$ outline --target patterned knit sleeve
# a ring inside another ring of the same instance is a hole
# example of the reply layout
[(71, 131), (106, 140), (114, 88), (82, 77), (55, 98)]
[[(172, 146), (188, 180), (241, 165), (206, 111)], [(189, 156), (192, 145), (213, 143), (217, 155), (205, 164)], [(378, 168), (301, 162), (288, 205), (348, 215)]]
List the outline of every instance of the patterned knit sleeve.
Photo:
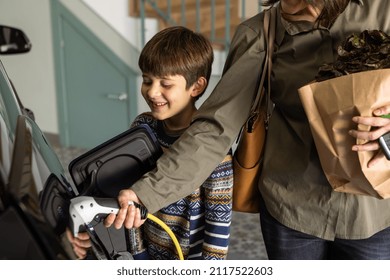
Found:
[[(135, 260), (146, 260), (150, 259), (146, 248), (143, 231), (144, 231), (143, 226), (139, 227), (141, 228), (134, 228), (127, 231), (127, 236), (129, 244), (129, 251)], [(146, 123), (150, 122), (150, 115), (147, 113), (143, 113), (139, 115), (133, 120), (129, 128), (133, 128)]]
[(230, 230), (232, 214), (232, 199), (233, 177), (233, 172), (232, 157), (230, 152), (221, 163), (217, 167), (202, 186), (204, 188), (205, 202), (205, 232), (202, 252), (203, 258), (207, 260), (214, 259), (221, 260), (226, 259), (227, 255), (230, 235)]
[(150, 125), (154, 120), (152, 116), (149, 112), (144, 112), (136, 117), (133, 121), (130, 126), (130, 128), (136, 127), (142, 124), (146, 124)]

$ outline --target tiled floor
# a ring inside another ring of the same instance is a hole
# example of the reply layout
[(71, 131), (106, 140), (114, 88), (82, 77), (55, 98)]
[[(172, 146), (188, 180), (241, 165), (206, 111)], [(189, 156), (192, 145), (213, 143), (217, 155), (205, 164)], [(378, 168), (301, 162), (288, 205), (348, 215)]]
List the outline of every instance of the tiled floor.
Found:
[[(259, 218), (258, 214), (252, 214), (233, 212), (230, 244), (229, 248), (228, 259), (233, 260), (265, 260), (267, 257), (265, 250), (260, 228)], [(64, 148), (54, 147), (62, 163), (66, 170), (70, 161), (85, 152), (85, 150), (72, 148)]]
[(261, 234), (259, 218), (259, 214), (251, 214), (245, 213), (233, 212), (231, 232), (230, 246), (229, 248), (228, 259), (235, 260), (266, 260), (267, 258), (263, 240)]

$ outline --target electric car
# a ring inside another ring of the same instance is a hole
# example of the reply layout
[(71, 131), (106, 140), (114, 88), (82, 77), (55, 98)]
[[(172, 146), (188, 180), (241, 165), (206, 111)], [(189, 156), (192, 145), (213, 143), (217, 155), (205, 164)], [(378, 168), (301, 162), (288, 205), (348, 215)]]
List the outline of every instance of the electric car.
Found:
[(66, 239), (63, 234), (68, 223), (68, 201), (78, 193), (70, 184), (63, 167), (50, 144), (35, 121), (33, 112), (24, 107), (1, 61), (1, 55), (13, 55), (28, 52), (31, 48), (31, 44), (24, 32), (16, 28), (5, 26), (0, 26), (0, 259), (9, 259), (13, 260), (22, 259), (68, 259), (72, 258)]

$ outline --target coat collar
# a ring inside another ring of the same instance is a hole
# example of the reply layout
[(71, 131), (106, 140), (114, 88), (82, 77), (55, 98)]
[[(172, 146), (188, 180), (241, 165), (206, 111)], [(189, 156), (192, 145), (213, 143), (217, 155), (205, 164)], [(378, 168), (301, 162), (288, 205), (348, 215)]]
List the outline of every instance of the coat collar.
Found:
[[(277, 12), (277, 27), (280, 26), (284, 27), (282, 28), (277, 28), (276, 30), (275, 41), (277, 45), (280, 45), (284, 38), (286, 32), (291, 35), (295, 35), (300, 33), (302, 32), (306, 32), (313, 29), (313, 24), (308, 22), (294, 22), (294, 23), (287, 21), (281, 16), (281, 11), (280, 4), (279, 2), (276, 6)], [(360, 5), (358, 6), (364, 7), (364, 1), (362, 0), (351, 0), (346, 9), (347, 10), (350, 5), (355, 4)], [(321, 28), (327, 29), (324, 27), (318, 27)]]

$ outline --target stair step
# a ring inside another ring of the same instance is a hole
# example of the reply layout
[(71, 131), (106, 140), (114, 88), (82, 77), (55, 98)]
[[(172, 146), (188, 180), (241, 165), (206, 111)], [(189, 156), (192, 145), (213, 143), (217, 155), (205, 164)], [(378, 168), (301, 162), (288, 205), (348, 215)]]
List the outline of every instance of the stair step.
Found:
[[(211, 30), (212, 26), (211, 12), (210, 7), (203, 8), (204, 12), (199, 15), (199, 26), (197, 26), (197, 15), (195, 10), (189, 10), (186, 14), (184, 25), (190, 29), (194, 30), (198, 27), (200, 31), (207, 31)], [(225, 25), (226, 20), (225, 19), (226, 15), (224, 6), (222, 11), (215, 13), (214, 24), (214, 28), (218, 29), (220, 28), (224, 28), (226, 24)], [(181, 13), (171, 13), (171, 17), (175, 22), (177, 24), (182, 24)], [(238, 16), (232, 16), (229, 18), (231, 26), (236, 26), (239, 22)], [(232, 9), (229, 10), (231, 14), (235, 11)]]
[[(147, 17), (156, 17), (158, 20), (160, 30), (172, 25), (184, 25), (193, 30), (204, 34), (207, 38), (211, 39), (212, 30), (212, 9), (210, 0), (200, 0), (199, 26), (197, 26), (196, 0), (186, 0), (185, 5), (185, 20), (182, 20), (182, 0), (171, 0), (171, 6), (170, 17), (172, 21), (168, 22), (157, 13), (150, 4), (145, 4), (145, 13)], [(225, 0), (215, 0), (214, 13), (214, 38), (218, 40), (225, 40), (226, 12)], [(232, 0), (230, 6), (230, 39), (233, 35), (236, 27), (240, 22), (239, 13), (238, 0)], [(130, 1), (129, 5), (130, 7), (130, 16), (139, 16), (140, 12), (138, 1)], [(155, 2), (159, 9), (165, 13), (167, 13), (168, 1), (157, 1)], [(214, 43), (215, 47), (219, 49), (223, 43)]]
[[(130, 0), (129, 7), (129, 16), (140, 16), (140, 6), (138, 1)], [(171, 0), (171, 13), (181, 13), (182, 9), (182, 0)], [(146, 16), (151, 17), (157, 17), (159, 16), (151, 4), (145, 2), (145, 10)], [(186, 0), (184, 5), (186, 12), (192, 10), (196, 10), (197, 5), (196, 4), (196, 0)], [(163, 1), (157, 0), (155, 3), (158, 8), (165, 13), (169, 12), (168, 11), (168, 1)], [(200, 0), (198, 5), (202, 8), (211, 8), (211, 0)], [(215, 0), (215, 5), (216, 9), (221, 8), (225, 9), (225, 0)], [(232, 0), (230, 6), (238, 10), (238, 0)]]

